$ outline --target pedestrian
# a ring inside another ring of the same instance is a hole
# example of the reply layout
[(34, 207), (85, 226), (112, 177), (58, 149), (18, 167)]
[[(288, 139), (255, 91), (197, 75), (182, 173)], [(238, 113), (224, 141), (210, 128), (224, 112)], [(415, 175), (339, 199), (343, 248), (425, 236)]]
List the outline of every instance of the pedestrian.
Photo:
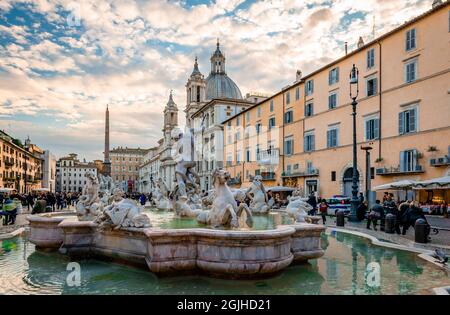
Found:
[(146, 196), (143, 194), (141, 194), (139, 198), (140, 203), (143, 207), (145, 205), (146, 201)]
[(368, 216), (367, 225), (367, 229), (371, 230), (370, 229), (371, 222), (373, 225), (373, 227), (376, 232), (377, 230), (377, 221), (383, 217), (383, 212), (384, 210), (382, 205), (381, 204), (380, 200), (376, 200), (375, 204), (372, 208)]
[[(408, 218), (407, 217), (410, 206), (411, 201), (407, 200), (409, 201), (402, 201), (398, 207), (398, 213), (396, 219), (395, 229), (397, 234), (400, 234), (400, 226), (405, 227), (403, 226), (407, 225)], [(406, 230), (404, 227), (403, 229), (402, 234), (404, 235), (406, 234)]]
[(364, 220), (368, 209), (368, 205), (366, 201), (364, 201), (358, 206), (356, 216), (358, 221), (362, 221)]
[(441, 212), (444, 218), (448, 218), (448, 206), (446, 202), (444, 201), (442, 201), (441, 208)]
[(28, 212), (30, 212), (30, 207), (32, 211), (34, 204), (34, 200), (33, 196), (30, 191), (26, 197), (27, 207)]
[(317, 199), (314, 193), (315, 192), (311, 192), (311, 193), (307, 202), (312, 208), (314, 209), (310, 210), (308, 214), (314, 216), (316, 212), (317, 208)]
[(325, 199), (321, 199), (321, 201), (319, 207), (319, 211), (321, 215), (323, 223), (324, 226), (326, 223), (326, 215), (329, 207)]
[(364, 200), (365, 200), (364, 196), (362, 192), (360, 192), (359, 195), (359, 204), (363, 204)]

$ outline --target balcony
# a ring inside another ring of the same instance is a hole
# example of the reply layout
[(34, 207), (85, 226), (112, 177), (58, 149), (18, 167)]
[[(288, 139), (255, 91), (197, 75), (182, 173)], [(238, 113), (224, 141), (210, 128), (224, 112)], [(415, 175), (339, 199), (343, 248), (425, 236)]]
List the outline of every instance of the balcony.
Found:
[(434, 167), (449, 166), (450, 164), (450, 158), (449, 156), (445, 156), (443, 157), (442, 157), (430, 159), (430, 166)]
[(263, 165), (275, 165), (279, 164), (279, 149), (270, 149), (268, 150), (260, 151), (257, 155), (257, 160), (258, 164)]
[(394, 167), (387, 167), (377, 168), (376, 171), (376, 175), (384, 176), (399, 175), (404, 175), (417, 174), (424, 173), (425, 171), (421, 165), (416, 165), (414, 168), (409, 170), (401, 169), (400, 166)]
[(242, 183), (241, 176), (236, 176), (238, 177), (232, 178), (229, 179), (227, 184), (230, 186), (236, 185), (240, 185)]
[(261, 176), (263, 181), (269, 181), (274, 180), (276, 179), (276, 175), (275, 172), (261, 172), (260, 176)]
[(305, 177), (319, 176), (319, 170), (317, 169), (310, 169), (308, 170), (303, 171), (305, 172), (295, 171), (297, 172), (287, 171), (283, 172), (282, 175), (283, 178)]
[(6, 168), (10, 168), (10, 167), (14, 166), (14, 162), (10, 160), (6, 159), (5, 158), (4, 163)]

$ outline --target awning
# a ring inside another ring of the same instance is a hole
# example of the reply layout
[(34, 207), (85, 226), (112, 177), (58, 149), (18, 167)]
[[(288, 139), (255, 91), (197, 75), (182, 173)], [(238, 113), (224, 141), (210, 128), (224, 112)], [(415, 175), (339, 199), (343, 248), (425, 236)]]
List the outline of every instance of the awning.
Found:
[(0, 187), (0, 193), (9, 193), (15, 189), (10, 188), (6, 188)]
[(32, 191), (43, 192), (48, 192), (51, 190), (48, 188), (35, 188), (33, 189), (32, 190)]
[(394, 182), (377, 186), (372, 189), (376, 191), (383, 190), (401, 190), (410, 189), (417, 183), (411, 180), (402, 180), (400, 181)]
[(265, 189), (266, 191), (279, 192), (293, 192), (297, 189), (291, 187), (279, 186), (275, 186), (273, 187), (266, 187)]
[(416, 189), (450, 189), (450, 176), (445, 176), (438, 178), (432, 179), (416, 182), (413, 188)]

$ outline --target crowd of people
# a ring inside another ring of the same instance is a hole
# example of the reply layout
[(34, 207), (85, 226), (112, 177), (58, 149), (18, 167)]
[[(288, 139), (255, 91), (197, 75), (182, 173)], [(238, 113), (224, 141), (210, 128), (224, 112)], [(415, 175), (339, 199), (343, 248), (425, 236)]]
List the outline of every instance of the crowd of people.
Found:
[(74, 192), (70, 193), (36, 192), (30, 192), (26, 194), (20, 194), (14, 190), (9, 193), (4, 193), (0, 194), (0, 216), (3, 220), (3, 225), (10, 225), (15, 224), (16, 215), (22, 212), (22, 209), (26, 209), (33, 214), (37, 213), (50, 212), (74, 209), (75, 206), (80, 194)]

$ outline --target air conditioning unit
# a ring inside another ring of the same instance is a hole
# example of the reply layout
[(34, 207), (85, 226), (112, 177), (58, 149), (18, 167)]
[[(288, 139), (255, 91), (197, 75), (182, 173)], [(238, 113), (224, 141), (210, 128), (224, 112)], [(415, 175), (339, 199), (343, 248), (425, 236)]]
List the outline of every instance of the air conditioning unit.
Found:
[(378, 175), (383, 174), (385, 173), (385, 169), (383, 168), (377, 168), (376, 171), (377, 176)]
[(436, 165), (436, 159), (430, 159), (430, 165), (432, 166)]
[(438, 164), (444, 164), (445, 163), (445, 159), (443, 158), (438, 158)]

